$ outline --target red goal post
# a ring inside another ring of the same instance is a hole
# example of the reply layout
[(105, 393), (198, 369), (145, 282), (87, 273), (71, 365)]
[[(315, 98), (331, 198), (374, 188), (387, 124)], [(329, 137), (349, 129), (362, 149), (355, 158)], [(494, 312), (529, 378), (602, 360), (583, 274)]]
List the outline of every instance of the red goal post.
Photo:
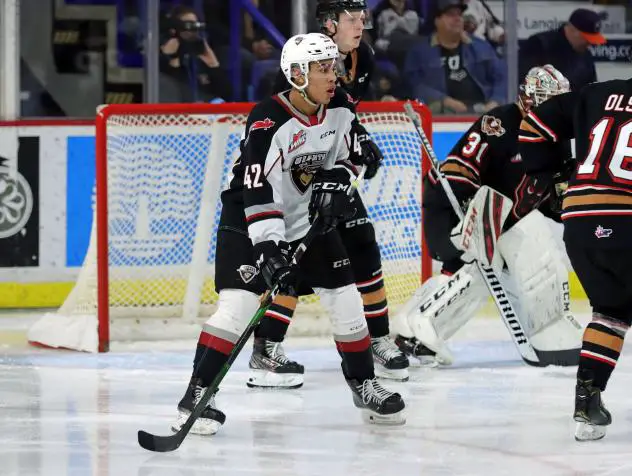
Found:
[[(29, 332), (29, 341), (46, 346), (106, 352), (114, 340), (146, 340), (194, 337), (199, 331), (199, 326), (213, 311), (216, 298), (213, 283), (215, 233), (221, 209), (220, 193), (226, 185), (248, 114), (255, 105), (250, 103), (226, 103), (222, 104), (149, 104), (107, 105), (99, 109), (96, 119), (96, 203), (90, 245), (75, 287), (58, 312), (45, 315)], [(364, 102), (358, 106), (358, 116), (384, 154), (384, 165), (376, 177), (364, 183), (361, 190), (381, 248), (385, 281), (391, 309), (403, 303), (421, 282), (432, 274), (432, 263), (422, 238), (421, 221), (421, 185), (430, 164), (412, 123), (405, 113), (402, 102)], [(328, 326), (314, 297), (302, 298), (292, 325), (297, 334), (321, 334)], [(414, 106), (428, 137), (432, 137), (431, 114), (425, 106), (415, 102)]]

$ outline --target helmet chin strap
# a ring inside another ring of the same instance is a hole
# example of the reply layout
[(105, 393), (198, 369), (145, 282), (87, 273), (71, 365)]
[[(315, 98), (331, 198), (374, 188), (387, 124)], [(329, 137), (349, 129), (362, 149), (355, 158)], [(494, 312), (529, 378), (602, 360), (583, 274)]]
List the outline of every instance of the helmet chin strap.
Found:
[[(310, 106), (316, 107), (320, 106), (318, 104), (311, 100), (309, 96), (306, 91), (307, 87), (306, 86), (301, 88), (296, 84), (294, 82), (290, 82), (290, 83), (293, 87)], [(303, 73), (306, 74), (308, 73)]]
[(305, 89), (300, 89), (299, 91), (303, 99), (310, 105), (314, 107), (318, 107), (319, 105), (311, 100), (308, 95), (306, 91), (306, 87)]

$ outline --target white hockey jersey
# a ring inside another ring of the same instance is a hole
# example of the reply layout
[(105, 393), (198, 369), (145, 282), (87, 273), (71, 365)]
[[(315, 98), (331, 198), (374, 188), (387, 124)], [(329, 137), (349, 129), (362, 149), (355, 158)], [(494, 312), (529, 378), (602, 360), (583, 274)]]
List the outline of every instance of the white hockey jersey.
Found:
[(337, 161), (349, 163), (354, 134), (365, 132), (356, 119), (353, 100), (342, 88), (337, 88), (335, 95), (327, 106), (321, 106), (315, 115), (308, 117), (292, 106), (289, 99), (289, 90), (262, 101), (252, 110), (248, 118), (245, 132), (240, 145), (241, 155), (233, 167), (233, 177), (226, 192), (233, 200), (243, 198), (243, 207), (249, 235), (254, 244), (268, 240), (289, 242), (302, 238), (309, 228), (308, 212), (313, 174), (320, 169), (331, 169)]

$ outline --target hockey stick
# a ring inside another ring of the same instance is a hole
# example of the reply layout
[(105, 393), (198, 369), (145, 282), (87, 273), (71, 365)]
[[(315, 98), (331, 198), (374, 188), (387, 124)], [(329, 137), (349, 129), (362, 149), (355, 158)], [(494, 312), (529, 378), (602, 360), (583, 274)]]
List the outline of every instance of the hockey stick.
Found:
[[(540, 361), (517, 317), (514, 309), (500, 281), (492, 268), (476, 261), (477, 266), (498, 309), (502, 319), (508, 330), (523, 360), (530, 365), (538, 366)], [(407, 115), (412, 121), (435, 171), (440, 182), (452, 207), (458, 218), (462, 220), (464, 215), (457, 199), (448, 181), (442, 173), (435, 153), (421, 126), (420, 120), (408, 101), (404, 106)]]
[[(227, 373), (259, 323), (270, 305), (278, 293), (278, 285), (273, 287), (262, 296), (260, 306), (231, 351), (226, 362), (215, 377), (198, 402), (182, 427), (172, 435), (164, 436), (154, 435), (142, 430), (138, 430), (138, 444), (146, 450), (157, 452), (169, 452), (178, 449), (186, 437), (195, 422), (203, 412), (211, 398), (218, 388)], [(320, 222), (318, 216), (295, 251), (291, 261), (291, 265), (297, 265), (313, 240), (320, 232)], [(363, 167), (357, 177), (351, 183), (347, 192), (350, 196), (357, 190), (364, 177), (366, 167)]]
[(497, 18), (485, 0), (480, 0), (480, 2), (488, 13), (489, 13), (492, 20), (495, 25), (502, 25), (501, 21)]

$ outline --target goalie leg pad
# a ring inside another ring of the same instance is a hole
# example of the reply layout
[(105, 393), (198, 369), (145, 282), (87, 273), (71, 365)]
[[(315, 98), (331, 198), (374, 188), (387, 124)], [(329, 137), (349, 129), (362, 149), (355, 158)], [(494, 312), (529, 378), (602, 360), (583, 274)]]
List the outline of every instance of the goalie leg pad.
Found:
[(456, 247), (464, 252), (462, 259), (467, 262), (476, 260), (497, 270), (502, 269), (503, 261), (497, 248), (498, 241), (501, 236), (503, 226), (509, 215), (513, 204), (511, 200), (488, 186), (482, 186), (476, 193), (470, 202), (466, 213), (463, 219), (452, 231), (451, 238)]
[(487, 298), (488, 293), (480, 274), (472, 264), (464, 266), (451, 277), (439, 276), (435, 278), (440, 283), (433, 290), (425, 295), (425, 299), (418, 304), (408, 316), (408, 323), (416, 338), (423, 344), (437, 354), (437, 360), (447, 365), (453, 361), (452, 355), (446, 345), (445, 341), (452, 336), (467, 322), (472, 318)]
[(414, 293), (403, 306), (399, 308), (393, 319), (392, 324), (396, 333), (410, 339), (416, 336), (409, 323), (409, 316), (414, 315), (424, 301), (431, 296), (432, 293), (449, 280), (449, 276), (441, 274), (432, 277), (424, 282), (421, 286), (416, 289)]
[(534, 210), (519, 221), (509, 230), (502, 235), (498, 242), (498, 249), (507, 263), (510, 279), (504, 278), (508, 293), (516, 309), (519, 320), (541, 360), (541, 365), (577, 365), (581, 346), (582, 328), (570, 312), (570, 298), (568, 278), (568, 271), (547, 220), (539, 211)]

